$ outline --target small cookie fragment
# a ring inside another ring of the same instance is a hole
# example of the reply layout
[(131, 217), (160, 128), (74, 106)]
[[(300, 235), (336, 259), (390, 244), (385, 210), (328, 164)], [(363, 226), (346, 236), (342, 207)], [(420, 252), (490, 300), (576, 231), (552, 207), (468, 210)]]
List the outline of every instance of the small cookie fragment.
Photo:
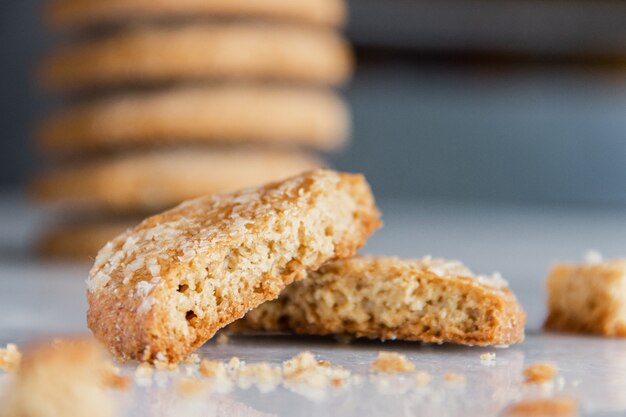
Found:
[(222, 362), (216, 361), (211, 361), (206, 359), (202, 359), (199, 366), (199, 373), (203, 376), (211, 378), (223, 378), (227, 376), (226, 368)]
[(7, 372), (13, 372), (17, 371), (21, 363), (22, 355), (15, 344), (11, 343), (6, 344), (6, 348), (0, 349), (0, 369), (1, 369)]
[(344, 368), (328, 366), (328, 364), (320, 364), (311, 352), (303, 352), (284, 362), (282, 368), (284, 380), (289, 383), (305, 385), (309, 387), (321, 389), (330, 386), (341, 387), (350, 376), (350, 372)]
[(548, 316), (544, 326), (549, 329), (570, 332), (594, 333), (610, 337), (626, 337), (626, 259), (603, 260), (597, 256), (593, 256), (587, 262), (580, 264), (558, 264), (553, 267), (547, 279), (548, 299)]
[(119, 368), (110, 363), (106, 363), (104, 366), (103, 373), (104, 385), (107, 387), (120, 390), (125, 390), (129, 388), (131, 383), (131, 379), (129, 377), (122, 375)]
[(467, 381), (466, 380), (465, 376), (460, 374), (449, 372), (448, 372), (444, 374), (444, 380), (448, 382), (459, 383), (463, 384)]
[(492, 352), (487, 352), (480, 355), (480, 359), (481, 363), (487, 365), (491, 365), (495, 363), (496, 355), (496, 353)]
[(415, 370), (415, 365), (408, 360), (405, 355), (400, 354), (393, 352), (380, 352), (371, 365), (371, 369), (377, 372), (384, 373), (392, 373), (409, 372)]
[(524, 399), (509, 406), (501, 413), (501, 417), (574, 417), (579, 415), (578, 411), (579, 407), (578, 403), (575, 399), (568, 397), (556, 397), (554, 398), (532, 398)]
[(178, 380), (176, 388), (178, 394), (184, 396), (189, 396), (196, 395), (200, 393), (207, 388), (206, 383), (199, 379), (190, 377), (185, 377)]
[(135, 378), (142, 379), (151, 378), (154, 372), (153, 367), (146, 363), (142, 363), (137, 366), (137, 367), (135, 371)]
[(9, 387), (0, 415), (4, 417), (21, 417), (26, 416), (49, 417), (57, 416), (74, 417), (90, 416), (97, 417), (109, 417), (113, 415), (111, 400), (103, 388), (102, 372), (105, 366), (104, 355), (101, 349), (91, 340), (76, 339), (61, 341), (57, 343), (42, 343), (28, 347), (25, 351), (22, 363), (13, 382)]
[(430, 373), (424, 371), (420, 371), (416, 373), (415, 377), (415, 381), (418, 386), (421, 386), (426, 385), (431, 381), (432, 377)]
[(532, 384), (539, 384), (551, 381), (556, 375), (558, 371), (557, 367), (553, 364), (548, 362), (542, 362), (529, 365), (524, 370), (525, 383)]
[(516, 298), (500, 275), (485, 276), (475, 275), (460, 262), (428, 257), (415, 260), (384, 256), (357, 256), (352, 258), (327, 264), (304, 280), (287, 287), (277, 300), (264, 303), (234, 325), (234, 330), (268, 330), (320, 335), (345, 334), (376, 339), (397, 339), (438, 343), (445, 342), (474, 345), (512, 344), (523, 341), (526, 315)]
[(327, 170), (316, 170), (283, 181), (224, 195), (211, 195), (186, 202), (173, 209), (152, 217), (107, 244), (99, 253), (88, 279), (88, 324), (95, 335), (119, 358), (155, 361), (178, 362), (209, 339), (220, 329), (266, 301), (277, 297), (288, 284), (301, 279), (330, 260), (353, 256), (380, 224), (379, 213), (368, 185), (361, 175), (342, 174)]
[(281, 383), (282, 372), (280, 367), (274, 367), (265, 362), (258, 362), (260, 363), (246, 364), (239, 367), (236, 372), (236, 376), (238, 384), (241, 388), (247, 388), (252, 385), (256, 386), (261, 392), (268, 392), (272, 390)]

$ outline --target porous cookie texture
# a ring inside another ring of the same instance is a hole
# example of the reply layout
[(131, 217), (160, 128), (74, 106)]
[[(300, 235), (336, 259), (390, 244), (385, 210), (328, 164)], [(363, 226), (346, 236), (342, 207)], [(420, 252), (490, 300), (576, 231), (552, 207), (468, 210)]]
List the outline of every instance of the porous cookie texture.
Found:
[(346, 14), (345, 0), (176, 0), (53, 0), (48, 7), (46, 17), (50, 26), (60, 29), (68, 29), (83, 28), (87, 26), (126, 23), (130, 22), (187, 18), (237, 17), (248, 17), (278, 19), (328, 26), (339, 26), (343, 24)]
[(352, 60), (349, 46), (339, 35), (331, 31), (283, 25), (276, 25), (231, 23), (227, 24), (195, 24), (182, 26), (135, 29), (112, 35), (103, 39), (89, 40), (61, 49), (51, 55), (43, 64), (40, 75), (42, 85), (52, 89), (73, 89), (125, 84), (162, 84), (168, 82), (213, 79), (235, 79), (276, 80), (330, 85), (339, 84), (346, 80), (351, 72)]
[(182, 87), (156, 92), (148, 92), (119, 95), (87, 103), (78, 104), (49, 117), (42, 125), (38, 134), (42, 150), (64, 152), (107, 149), (159, 143), (269, 143), (294, 146), (298, 145), (325, 150), (332, 150), (342, 146), (346, 141), (349, 130), (349, 120), (348, 109), (338, 95), (328, 90), (264, 85), (245, 85), (224, 84), (199, 87)]
[(105, 220), (94, 222), (90, 222), (67, 225), (48, 230), (39, 237), (37, 245), (37, 253), (42, 257), (65, 259), (88, 262), (93, 260), (98, 252), (106, 243), (141, 221), (138, 218), (137, 221), (125, 220)]
[(27, 416), (48, 417), (64, 416), (69, 417), (81, 417), (85, 416), (104, 417), (114, 416), (111, 400), (104, 390), (103, 372), (105, 368), (105, 355), (93, 340), (73, 339), (32, 345), (26, 348), (21, 366), (10, 385), (0, 408), (0, 414), (4, 417), (23, 417)]
[(241, 317), (249, 310), (268, 300), (276, 298), (287, 285), (302, 278), (328, 261), (352, 256), (380, 224), (379, 214), (367, 182), (359, 175), (337, 173), (329, 170), (315, 170), (287, 180), (229, 194), (207, 196), (186, 202), (173, 209), (147, 219), (139, 225), (108, 243), (99, 253), (87, 281), (89, 307), (87, 321), (94, 334), (119, 358), (177, 362), (214, 335), (218, 329)]
[(580, 264), (558, 264), (553, 267), (547, 279), (548, 299), (548, 316), (544, 326), (549, 329), (571, 332), (593, 333), (613, 337), (626, 337), (626, 259), (606, 260), (598, 259)]
[(230, 192), (243, 188), (285, 179), (320, 166), (321, 162), (316, 158), (300, 152), (250, 148), (201, 148), (163, 149), (126, 154), (84, 162), (78, 165), (60, 167), (40, 175), (31, 186), (32, 194), (40, 201), (65, 203), (75, 208), (95, 208), (118, 212), (144, 212), (169, 208), (185, 200), (208, 194)]
[(349, 333), (356, 336), (377, 339), (398, 339), (431, 342), (446, 342), (473, 345), (510, 344), (523, 341), (526, 315), (501, 276), (477, 276), (459, 262), (427, 257), (417, 260), (404, 260), (393, 257), (373, 256), (358, 256), (353, 258), (330, 263), (313, 273), (306, 279), (287, 288), (277, 300), (263, 304), (233, 326), (237, 329), (283, 331), (320, 335)]

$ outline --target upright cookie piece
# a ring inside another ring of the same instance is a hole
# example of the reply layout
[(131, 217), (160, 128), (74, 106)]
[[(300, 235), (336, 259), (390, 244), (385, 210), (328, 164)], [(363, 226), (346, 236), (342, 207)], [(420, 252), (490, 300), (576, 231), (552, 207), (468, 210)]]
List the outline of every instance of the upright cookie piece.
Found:
[(85, 262), (93, 261), (97, 253), (106, 243), (125, 231), (137, 224), (140, 220), (135, 222), (127, 220), (108, 220), (110, 221), (89, 222), (63, 226), (52, 229), (45, 232), (39, 238), (37, 245), (37, 253), (42, 257)]
[(247, 17), (278, 19), (328, 26), (342, 26), (346, 16), (345, 0), (182, 0), (52, 0), (47, 11), (47, 20), (51, 26), (60, 29), (73, 29), (91, 26), (154, 20), (167, 20), (185, 18)]
[(427, 257), (419, 260), (404, 260), (393, 257), (359, 256), (326, 265), (306, 279), (287, 288), (277, 300), (263, 304), (234, 325), (234, 328), (279, 331), (291, 331), (296, 333), (322, 335), (345, 333), (375, 339), (398, 339), (438, 343), (443, 342), (474, 345), (511, 344), (523, 341), (526, 315), (513, 294), (499, 276), (477, 276), (459, 262)]
[(599, 259), (579, 264), (558, 264), (553, 267), (547, 279), (548, 299), (548, 316), (544, 326), (549, 329), (572, 332), (595, 333), (612, 337), (626, 337), (626, 260), (622, 259), (609, 260), (605, 261)]
[(222, 79), (275, 80), (330, 85), (340, 84), (347, 79), (351, 71), (351, 54), (348, 46), (340, 36), (330, 31), (282, 25), (273, 25), (232, 23), (234, 24), (196, 24), (183, 26), (147, 28), (127, 31), (101, 39), (87, 41), (57, 51), (44, 62), (40, 77), (43, 85), (52, 89), (72, 89), (129, 84), (160, 84), (175, 81)]
[(214, 335), (217, 330), (242, 316), (249, 310), (268, 300), (274, 299), (287, 285), (302, 278), (328, 261), (352, 256), (380, 224), (379, 215), (369, 187), (362, 176), (323, 170), (316, 170), (279, 183), (244, 190), (231, 194), (209, 196), (186, 202), (173, 209), (148, 219), (133, 229), (110, 242), (100, 252), (87, 280), (89, 309), (87, 321), (94, 334), (122, 359), (179, 361)]
[(236, 85), (216, 86), (174, 89), (164, 92), (123, 95), (89, 104), (78, 105), (52, 117), (43, 124), (40, 133), (40, 142), (43, 149), (50, 151), (79, 151), (118, 148), (124, 146), (148, 145), (158, 143), (226, 143), (230, 142), (267, 143), (304, 146), (325, 150), (332, 150), (342, 146), (347, 138), (349, 127), (348, 109), (340, 98), (331, 91), (270, 86)]
[(170, 149), (166, 148), (91, 161), (75, 166), (62, 167), (40, 175), (31, 187), (33, 195), (41, 201), (66, 203), (75, 207), (87, 207), (120, 212), (138, 212), (143, 213), (168, 208), (188, 199), (208, 194), (231, 192), (241, 188), (260, 185), (272, 181), (278, 181), (318, 167), (322, 164), (317, 158), (297, 152), (248, 148), (204, 148)]

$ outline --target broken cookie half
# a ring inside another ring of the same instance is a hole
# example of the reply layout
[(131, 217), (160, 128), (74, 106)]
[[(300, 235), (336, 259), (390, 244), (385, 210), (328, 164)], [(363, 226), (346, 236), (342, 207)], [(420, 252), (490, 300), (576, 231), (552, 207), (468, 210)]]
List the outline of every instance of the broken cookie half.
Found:
[(477, 276), (459, 262), (427, 257), (419, 260), (404, 260), (393, 257), (373, 256), (358, 256), (350, 259), (333, 262), (313, 273), (306, 279), (287, 288), (277, 300), (263, 304), (234, 325), (234, 329), (281, 331), (318, 335), (345, 334), (376, 339), (398, 339), (438, 343), (445, 342), (472, 345), (512, 344), (523, 341), (526, 315), (503, 279), (497, 274), (490, 276)]
[(353, 256), (381, 223), (370, 188), (362, 176), (323, 170), (315, 170), (281, 182), (228, 194), (207, 196), (186, 202), (173, 209), (147, 219), (137, 226), (108, 243), (99, 253), (87, 281), (89, 309), (87, 319), (92, 332), (119, 358), (149, 361), (179, 361), (214, 335), (217, 330), (241, 317), (249, 310), (277, 297), (284, 288), (294, 281), (299, 280), (329, 261)]

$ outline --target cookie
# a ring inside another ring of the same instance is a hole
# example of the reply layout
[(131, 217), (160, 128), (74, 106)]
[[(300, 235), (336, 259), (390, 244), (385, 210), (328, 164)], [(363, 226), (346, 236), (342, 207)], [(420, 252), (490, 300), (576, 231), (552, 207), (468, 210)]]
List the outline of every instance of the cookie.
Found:
[(286, 178), (320, 166), (321, 162), (316, 158), (302, 153), (267, 149), (245, 148), (198, 148), (166, 149), (127, 154), (86, 162), (72, 166), (63, 166), (49, 172), (42, 173), (31, 186), (33, 197), (44, 202), (59, 202), (77, 207), (96, 208), (107, 211), (126, 212), (151, 212), (168, 208), (185, 200), (208, 194), (228, 192)]
[(21, 417), (30, 416), (47, 417), (62, 416), (75, 417), (84, 416), (107, 417), (116, 415), (112, 406), (112, 398), (105, 392), (102, 374), (105, 368), (105, 354), (93, 340), (72, 339), (63, 341), (43, 342), (27, 347), (20, 368), (8, 385), (3, 400), (0, 404), (0, 414), (4, 417)]
[(346, 0), (179, 0), (52, 0), (49, 5), (45, 17), (50, 26), (60, 30), (77, 29), (89, 27), (125, 23), (168, 20), (186, 18), (206, 18), (243, 17), (285, 20), (310, 24), (337, 27), (344, 23), (346, 16)]
[(439, 343), (445, 342), (469, 345), (511, 344), (523, 341), (526, 315), (500, 276), (476, 276), (460, 262), (427, 257), (419, 260), (404, 260), (393, 257), (375, 256), (359, 256), (326, 265), (306, 279), (288, 287), (277, 300), (263, 304), (234, 325), (235, 329), (282, 331), (316, 335), (345, 334), (374, 339), (395, 339)]
[(337, 149), (345, 143), (349, 129), (349, 119), (347, 107), (338, 96), (330, 91), (269, 86), (237, 85), (222, 85), (205, 87), (172, 89), (164, 92), (127, 94), (87, 104), (80, 104), (50, 118), (42, 126), (39, 136), (42, 149), (48, 151), (80, 151), (105, 149), (161, 143), (226, 143), (230, 142), (269, 143), (288, 145), (300, 145), (323, 150)]
[(581, 264), (556, 264), (552, 269), (547, 279), (548, 299), (548, 316), (544, 326), (549, 329), (570, 332), (593, 333), (611, 337), (626, 337), (626, 260), (622, 259), (608, 260), (591, 260)]
[(272, 80), (329, 85), (340, 84), (350, 76), (352, 62), (349, 47), (340, 36), (330, 31), (280, 25), (240, 24), (242, 23), (150, 28), (128, 31), (101, 39), (91, 40), (62, 49), (51, 55), (43, 64), (40, 76), (43, 85), (51, 89), (73, 89), (139, 84), (143, 85), (160, 84), (179, 81), (225, 79)]
[(86, 262), (93, 261), (97, 253), (107, 242), (140, 222), (140, 218), (136, 222), (125, 220), (114, 220), (83, 223), (62, 226), (49, 230), (39, 237), (37, 245), (37, 253), (42, 257)]
[(359, 175), (338, 173), (327, 170), (316, 170), (280, 182), (227, 194), (209, 196), (185, 202), (173, 209), (147, 219), (133, 229), (115, 238), (100, 251), (87, 281), (89, 308), (87, 318), (90, 329), (118, 358), (177, 362), (209, 339), (219, 329), (244, 315), (249, 310), (268, 300), (275, 299), (287, 285), (302, 278), (328, 261), (352, 256), (380, 224), (379, 213), (367, 182)]

